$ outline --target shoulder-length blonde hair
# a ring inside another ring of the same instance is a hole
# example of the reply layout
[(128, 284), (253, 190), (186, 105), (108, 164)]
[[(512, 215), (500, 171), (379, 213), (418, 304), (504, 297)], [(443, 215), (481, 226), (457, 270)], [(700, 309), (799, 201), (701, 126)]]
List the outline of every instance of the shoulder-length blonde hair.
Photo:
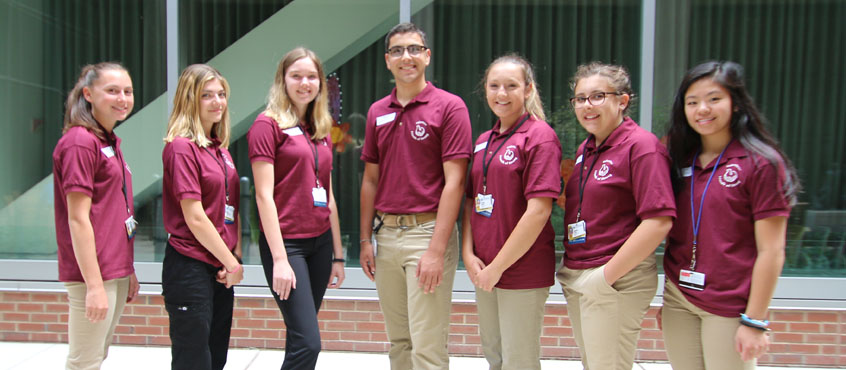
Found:
[(70, 128), (81, 125), (101, 139), (105, 139), (105, 133), (94, 117), (92, 111), (93, 109), (91, 103), (84, 99), (83, 88), (90, 88), (101, 77), (101, 73), (107, 70), (116, 70), (128, 73), (125, 67), (116, 62), (103, 62), (91, 65), (87, 65), (83, 67), (76, 83), (69, 93), (66, 103), (66, 107), (63, 124), (63, 133), (66, 133)]
[(298, 47), (288, 52), (280, 61), (275, 76), (274, 82), (270, 89), (264, 114), (276, 121), (281, 129), (287, 129), (298, 125), (298, 115), (286, 91), (285, 75), (292, 64), (303, 58), (309, 58), (315, 64), (320, 81), (319, 92), (315, 99), (309, 103), (305, 115), (306, 119), (311, 121), (314, 126), (314, 133), (311, 138), (317, 140), (325, 138), (330, 132), (333, 121), (328, 106), (328, 91), (322, 63), (314, 52), (303, 47)]
[(510, 53), (499, 57), (492, 62), (485, 71), (482, 81), (480, 83), (483, 94), (487, 88), (487, 81), (488, 75), (493, 66), (502, 63), (511, 63), (520, 67), (523, 73), (525, 87), (528, 91), (528, 95), (524, 102), (524, 107), (528, 113), (538, 120), (547, 121), (537, 85), (533, 67), (529, 61), (515, 53)]
[[(165, 142), (171, 142), (177, 137), (186, 137), (201, 147), (208, 147), (211, 143), (211, 138), (206, 137), (200, 119), (200, 101), (204, 87), (210, 81), (217, 79), (221, 84), (225, 92), (227, 101), (230, 95), (230, 90), (227, 80), (213, 67), (203, 64), (195, 64), (187, 67), (180, 76), (173, 103), (173, 108), (168, 122), (167, 135), (164, 139)], [(222, 147), (228, 148), (230, 139), (230, 117), (227, 103), (220, 121), (213, 124), (211, 131), (212, 136), (220, 140)]]

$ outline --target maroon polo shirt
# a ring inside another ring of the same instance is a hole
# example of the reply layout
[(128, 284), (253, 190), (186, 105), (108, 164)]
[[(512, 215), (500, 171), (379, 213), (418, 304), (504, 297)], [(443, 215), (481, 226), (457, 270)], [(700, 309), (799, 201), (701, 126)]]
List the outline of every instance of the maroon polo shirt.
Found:
[(236, 214), (239, 210), (240, 192), (239, 177), (230, 154), (227, 149), (220, 146), (220, 142), (215, 139), (207, 148), (202, 148), (187, 138), (178, 137), (165, 145), (162, 155), (164, 175), (163, 179), (162, 206), (165, 229), (170, 234), (169, 243), (181, 254), (218, 267), (223, 265), (211, 252), (198, 241), (187, 225), (180, 202), (185, 199), (199, 200), (206, 214), (229, 249), (234, 250), (237, 244), (238, 232), (237, 223), (225, 224), (226, 184), (228, 178), (229, 205), (233, 206)]
[[(783, 191), (784, 168), (777, 168), (762, 157), (749, 153), (737, 139), (730, 143), (717, 167), (707, 191), (702, 210), (698, 238), (696, 271), (706, 274), (704, 291), (680, 288), (685, 297), (694, 305), (713, 314), (726, 317), (737, 317), (745, 311), (750, 290), (753, 266), (757, 257), (757, 250), (754, 229), (755, 221), (776, 216), (788, 217), (791, 209)], [(678, 216), (668, 237), (664, 260), (665, 277), (678, 285), (680, 269), (689, 269), (691, 260), (693, 231), (690, 202), (690, 180), (694, 181), (694, 208), (698, 214), (705, 185), (715, 165), (715, 160), (702, 169), (697, 161), (693, 176), (684, 177), (685, 185), (677, 195)]]
[[(576, 220), (579, 207), (579, 184), (580, 172), (584, 172), (584, 199), (581, 205), (581, 218), (586, 224), (586, 239), (584, 243), (570, 244), (566, 234), (564, 240), (565, 254), (563, 258), (564, 265), (572, 269), (585, 269), (601, 266), (610, 260), (640, 223), (645, 219), (663, 216), (675, 217), (675, 202), (669, 174), (669, 157), (666, 149), (653, 134), (641, 128), (631, 118), (627, 117), (606, 139), (601, 148), (597, 148), (593, 135), (589, 136), (579, 147), (574, 170), (565, 187), (566, 205), (564, 229)], [(591, 172), (590, 168), (595, 159), (596, 164)]]
[(283, 238), (291, 238), (296, 239), (316, 237), (330, 229), (329, 217), (330, 213), (329, 207), (318, 207), (314, 205), (312, 190), (316, 185), (314, 169), (315, 163), (313, 148), (317, 150), (319, 162), (319, 175), (320, 185), (326, 189), (328, 203), (330, 187), (330, 176), (332, 168), (332, 150), (328, 137), (312, 142), (309, 133), (299, 126), (283, 130), (278, 127), (278, 122), (260, 113), (247, 134), (250, 162), (263, 161), (274, 165), (274, 187), (273, 194)]
[[(106, 133), (110, 141), (102, 140), (82, 126), (77, 126), (68, 130), (60, 139), (53, 152), (54, 208), (58, 256), (59, 280), (65, 282), (85, 282), (74, 254), (68, 221), (67, 194), (73, 192), (79, 192), (91, 198), (90, 220), (93, 228), (96, 254), (103, 281), (128, 276), (134, 272), (133, 239), (128, 239), (124, 222), (134, 211), (132, 191), (131, 171), (124, 161), (120, 146), (121, 140), (112, 133)], [(126, 199), (123, 191), (124, 175), (126, 184)], [(108, 141), (116, 142), (113, 148)]]
[(438, 88), (429, 82), (425, 88), (403, 108), (396, 97), (396, 89), (389, 95), (372, 104), (368, 112), (364, 143), (361, 156), (362, 161), (379, 164), (379, 176), (375, 201), (375, 209), (386, 213), (405, 214), (437, 211), (440, 198), (445, 182), (442, 163), (454, 159), (469, 158), (471, 153), (472, 133), (468, 111), (461, 98)]
[[(475, 212), (471, 213), (471, 226), (474, 244), (474, 253), (487, 265), (493, 261), (527, 209), (528, 200), (532, 198), (557, 198), (561, 189), (559, 170), (561, 159), (561, 145), (554, 131), (546, 122), (530, 118), (515, 131), (516, 124), (504, 132), (500, 132), (500, 122), (496, 123), (493, 129), (484, 133), (477, 139), (467, 189), (467, 197), (472, 199), (483, 192), (483, 159), (486, 150), (489, 163), (487, 175), (487, 194), (493, 195), (494, 205), (491, 217), (486, 217)], [(554, 244), (555, 232), (548, 218), (538, 237), (527, 252), (503, 273), (496, 287), (504, 289), (531, 289), (552, 286), (554, 282), (555, 266)]]

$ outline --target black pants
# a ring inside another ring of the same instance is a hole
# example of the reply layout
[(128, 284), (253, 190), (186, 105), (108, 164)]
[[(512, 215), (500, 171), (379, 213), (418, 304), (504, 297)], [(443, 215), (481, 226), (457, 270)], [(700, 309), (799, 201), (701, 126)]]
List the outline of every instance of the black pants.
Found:
[(273, 259), (264, 233), (260, 235), (259, 247), (262, 263), (268, 285), (282, 313), (286, 328), (285, 359), (280, 369), (314, 369), (316, 364), (321, 345), (317, 316), (331, 273), (333, 253), (331, 230), (317, 237), (302, 239), (283, 239), (289, 262), (296, 276), (296, 289), (292, 289), (287, 300), (282, 301), (272, 289)]
[(196, 369), (201, 370), (222, 370), (226, 362), (231, 330), (234, 299), (234, 289), (225, 287), (214, 279), (219, 268), (180, 254), (168, 243), (162, 267), (162, 286), (165, 305), (169, 318), (169, 333), (172, 344), (172, 370)]

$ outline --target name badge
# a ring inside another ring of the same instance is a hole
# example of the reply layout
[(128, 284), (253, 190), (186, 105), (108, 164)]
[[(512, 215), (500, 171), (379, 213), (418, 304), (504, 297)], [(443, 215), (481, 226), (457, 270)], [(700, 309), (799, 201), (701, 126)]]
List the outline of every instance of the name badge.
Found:
[(114, 149), (110, 146), (106, 146), (108, 147), (103, 147), (101, 148), (101, 152), (108, 158), (110, 158), (114, 156), (115, 154)]
[(137, 230), (137, 226), (138, 222), (134, 219), (134, 216), (130, 215), (125, 221), (125, 226), (127, 234), (127, 238), (131, 240), (134, 236)]
[(494, 201), (492, 194), (485, 194), (477, 193), (475, 200), (475, 212), (485, 217), (491, 217), (493, 209)]
[(376, 126), (380, 126), (394, 121), (396, 117), (396, 112), (391, 113), (380, 116), (378, 116), (376, 122)]
[(283, 132), (284, 133), (289, 136), (295, 136), (302, 135), (303, 133), (300, 127), (291, 127), (293, 128), (284, 129)]
[(569, 244), (580, 244), (586, 242), (586, 225), (583, 219), (580, 221), (572, 224), (568, 224), (568, 236)]
[(578, 164), (582, 162), (583, 156), (584, 155), (579, 155), (576, 160), (575, 163), (576, 164)]
[(235, 220), (234, 216), (235, 212), (234, 206), (226, 204), (225, 207), (225, 214), (224, 218), (225, 224), (234, 224)]
[(315, 207), (327, 207), (328, 205), (327, 198), (327, 194), (325, 188), (321, 187), (316, 187), (312, 189), (313, 200)]
[(700, 291), (704, 290), (705, 280), (705, 274), (693, 271), (683, 269), (680, 271), (679, 282), (679, 286), (682, 287), (695, 290)]
[(480, 143), (475, 146), (474, 153), (478, 152), (486, 148), (487, 146), (487, 142), (484, 142)]
[(683, 167), (681, 173), (683, 177), (688, 177), (692, 176), (693, 172), (693, 168), (691, 167), (685, 167), (684, 169)]

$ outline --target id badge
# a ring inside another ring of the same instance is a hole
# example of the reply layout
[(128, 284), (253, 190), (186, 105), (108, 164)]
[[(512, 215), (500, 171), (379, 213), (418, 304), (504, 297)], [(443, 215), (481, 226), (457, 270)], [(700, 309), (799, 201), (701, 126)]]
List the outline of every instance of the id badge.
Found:
[(705, 280), (705, 274), (693, 271), (683, 269), (680, 271), (679, 282), (679, 286), (682, 287), (695, 290), (700, 291), (704, 290)]
[(225, 219), (225, 224), (234, 224), (235, 220), (234, 216), (235, 212), (234, 207), (231, 205), (226, 204), (225, 207), (225, 214), (224, 221)]
[(132, 239), (134, 236), (137, 230), (137, 222), (134, 218), (134, 216), (130, 215), (125, 221), (125, 226), (127, 234), (128, 239)]
[(492, 212), (494, 203), (494, 198), (493, 200), (492, 194), (485, 194), (477, 193), (475, 201), (475, 212), (485, 217), (491, 217)]
[(568, 225), (568, 236), (569, 244), (580, 244), (585, 242), (586, 238), (586, 226), (584, 220), (574, 223)]
[(319, 207), (327, 207), (328, 204), (327, 199), (327, 194), (325, 188), (321, 187), (314, 187), (312, 191), (314, 206)]

